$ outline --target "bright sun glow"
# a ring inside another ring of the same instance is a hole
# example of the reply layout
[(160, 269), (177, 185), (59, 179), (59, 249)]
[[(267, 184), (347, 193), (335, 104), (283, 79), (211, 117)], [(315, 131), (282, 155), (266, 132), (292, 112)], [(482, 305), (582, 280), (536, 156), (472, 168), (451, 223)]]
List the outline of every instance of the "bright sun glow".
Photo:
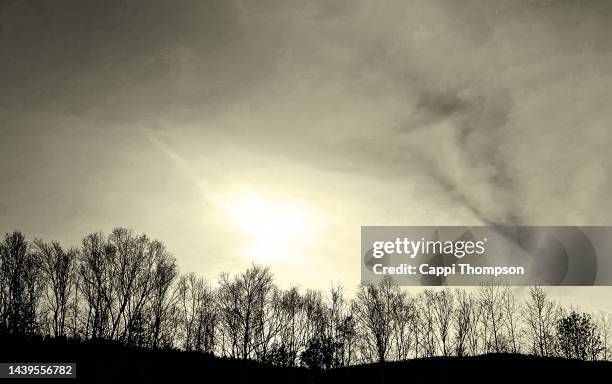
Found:
[(308, 244), (312, 235), (312, 215), (297, 202), (283, 201), (276, 199), (266, 199), (255, 193), (244, 193), (228, 200), (224, 206), (241, 231), (253, 240), (246, 250), (249, 255), (264, 260), (283, 260), (296, 262), (301, 258), (300, 253)]

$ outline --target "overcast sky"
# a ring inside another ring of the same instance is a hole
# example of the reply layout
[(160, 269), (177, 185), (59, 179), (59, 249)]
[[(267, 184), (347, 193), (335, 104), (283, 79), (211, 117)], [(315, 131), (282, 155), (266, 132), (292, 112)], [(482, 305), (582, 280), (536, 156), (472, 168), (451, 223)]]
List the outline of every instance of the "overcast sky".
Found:
[[(473, 225), (485, 223), (579, 225), (612, 225), (611, 208), (612, 2), (602, 1), (199, 1), (2, 1), (0, 12), (0, 231), (21, 230), (31, 238), (57, 239), (66, 245), (79, 245), (82, 235), (123, 225), (161, 240), (177, 258), (182, 271), (196, 271), (213, 280), (221, 271), (238, 271), (253, 261), (270, 265), (280, 283), (321, 289), (338, 280), (351, 289), (359, 282), (360, 225)], [(611, 289), (563, 289), (552, 292), (576, 303), (612, 309), (607, 299)], [(253, 251), (271, 221), (284, 237), (274, 259)], [(253, 218), (261, 211), (268, 219)]]

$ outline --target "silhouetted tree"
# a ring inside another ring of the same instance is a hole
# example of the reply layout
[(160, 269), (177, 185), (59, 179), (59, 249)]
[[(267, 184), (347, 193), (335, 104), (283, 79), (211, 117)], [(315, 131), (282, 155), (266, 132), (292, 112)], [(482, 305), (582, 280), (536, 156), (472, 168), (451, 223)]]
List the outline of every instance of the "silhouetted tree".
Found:
[(273, 291), (273, 285), (272, 276), (268, 269), (257, 265), (252, 265), (249, 269), (232, 277), (226, 274), (222, 274), (219, 281), (219, 305), (224, 332), (230, 340), (231, 346), (231, 355), (246, 359), (251, 358), (254, 351), (263, 340), (256, 340), (255, 335), (262, 317), (267, 317), (268, 313), (266, 313), (268, 300)]
[(533, 353), (542, 356), (546, 356), (551, 355), (554, 351), (554, 329), (558, 315), (557, 305), (553, 302), (548, 300), (546, 291), (539, 286), (533, 286), (529, 292), (529, 296), (524, 305), (522, 315), (526, 328), (531, 340)]
[(358, 290), (357, 296), (356, 317), (360, 326), (363, 331), (364, 340), (374, 351), (379, 362), (385, 362), (389, 350), (393, 327), (393, 309), (396, 300), (400, 299), (399, 289), (392, 279), (386, 277), (378, 284), (367, 283), (361, 286)]
[(194, 350), (211, 353), (215, 350), (215, 331), (217, 323), (217, 315), (214, 300), (214, 292), (202, 278), (192, 273), (180, 277), (177, 287), (177, 303), (176, 310), (177, 322), (179, 329), (178, 336), (180, 340), (179, 343), (183, 349), (190, 351)]
[(194, 273), (179, 275), (175, 259), (160, 242), (124, 228), (115, 228), (108, 237), (101, 233), (92, 233), (84, 238), (79, 249), (65, 249), (58, 242), (37, 240), (30, 246), (21, 232), (6, 234), (0, 245), (0, 332), (114, 340), (127, 344), (152, 348), (172, 347), (245, 359), (254, 359), (277, 366), (292, 367), (300, 364), (309, 368), (325, 369), (361, 363), (455, 354), (459, 356), (495, 351), (519, 353), (524, 346), (531, 346), (531, 352), (544, 356), (558, 354), (566, 357), (589, 360), (609, 357), (608, 347), (611, 322), (607, 313), (599, 313), (595, 322), (590, 315), (573, 311), (561, 317), (564, 309), (548, 298), (546, 290), (538, 286), (532, 287), (526, 300), (519, 302), (510, 287), (491, 282), (471, 292), (463, 289), (425, 289), (413, 297), (401, 289), (388, 277), (376, 284), (365, 284), (359, 287), (354, 300), (346, 300), (342, 286), (332, 286), (329, 291), (308, 290), (303, 294), (295, 287), (285, 290), (276, 286), (268, 268), (254, 265), (235, 275), (222, 274), (214, 287)]
[(413, 328), (414, 320), (413, 322), (417, 310), (413, 299), (406, 294), (406, 292), (400, 291), (397, 298), (392, 303), (391, 313), (392, 319), (392, 339), (394, 355), (397, 360), (406, 360), (409, 356), (410, 351), (413, 346), (415, 329)]
[[(307, 290), (304, 296), (303, 301), (304, 310), (303, 314), (305, 318), (305, 343), (304, 348), (308, 348), (308, 346), (327, 347), (331, 347), (334, 341), (332, 337), (330, 316), (331, 311), (325, 298), (321, 291)], [(331, 359), (329, 365), (333, 364), (333, 359), (335, 351), (331, 350)]]
[(61, 336), (66, 336), (66, 323), (69, 315), (71, 295), (75, 294), (76, 284), (76, 273), (77, 251), (74, 249), (64, 250), (58, 242), (54, 241), (50, 243), (46, 243), (39, 239), (34, 242), (36, 250), (36, 255), (39, 260), (43, 277), (46, 283), (46, 288), (44, 291), (44, 299), (46, 306), (47, 319), (51, 330), (50, 334), (56, 337)]
[(612, 319), (609, 314), (601, 310), (597, 312), (597, 329), (599, 333), (602, 343), (602, 360), (610, 360), (610, 331), (612, 327)]
[[(503, 320), (502, 301), (503, 295), (503, 291), (499, 284), (492, 281), (479, 287), (479, 301), (483, 311), (481, 319), (484, 331), (483, 338), (485, 345), (485, 350), (490, 351), (501, 352), (504, 346), (502, 342), (503, 338), (502, 334)], [(491, 333), (486, 333), (488, 329)]]
[(81, 249), (79, 253), (79, 273), (80, 281), (79, 288), (85, 301), (82, 317), (83, 328), (82, 334), (85, 339), (98, 339), (110, 337), (110, 325), (111, 313), (115, 299), (115, 280), (113, 267), (115, 255), (115, 249), (106, 239), (103, 233), (99, 232), (88, 235), (83, 239)]
[(563, 357), (586, 360), (596, 360), (603, 347), (600, 337), (590, 315), (585, 313), (580, 314), (573, 310), (569, 314), (557, 320), (556, 327), (559, 349)]
[(454, 296), (453, 298), (452, 291), (448, 288), (444, 288), (444, 289), (434, 294), (433, 298), (434, 320), (435, 326), (438, 336), (441, 351), (443, 356), (448, 356), (450, 351), (449, 344), (449, 333), (451, 329), (451, 325), (453, 314)]
[(437, 355), (437, 345), (436, 320), (434, 308), (435, 296), (435, 291), (432, 289), (424, 289), (418, 297), (419, 323), (415, 326), (421, 330), (420, 345), (421, 356), (426, 357), (431, 357)]
[(150, 287), (149, 281), (151, 277), (148, 271), (150, 264), (149, 256), (147, 248), (149, 241), (145, 235), (134, 235), (130, 230), (123, 228), (116, 228), (111, 233), (108, 240), (114, 251), (114, 257), (111, 258), (112, 284), (114, 288), (111, 292), (110, 303), (110, 316), (111, 324), (109, 339), (117, 339), (124, 341), (129, 338), (132, 323), (139, 317)]
[(517, 302), (510, 286), (504, 286), (502, 293), (501, 304), (503, 316), (503, 323), (505, 327), (508, 341), (508, 347), (510, 352), (515, 353), (519, 353), (521, 344), (519, 326), (520, 318), (520, 314), (522, 310), (520, 303)]
[(338, 332), (340, 343), (342, 360), (341, 361), (340, 366), (349, 366), (353, 361), (356, 349), (355, 345), (357, 340), (357, 326), (355, 318), (352, 314), (347, 314), (342, 319), (338, 327)]
[(455, 352), (457, 356), (463, 356), (468, 354), (468, 347), (472, 337), (473, 337), (478, 323), (477, 322), (475, 311), (476, 301), (473, 296), (464, 289), (458, 289), (455, 295), (456, 299), (456, 303), (454, 315)]
[(305, 367), (313, 369), (327, 369), (333, 367), (333, 355), (336, 348), (332, 339), (328, 337), (322, 337), (320, 338), (314, 338), (310, 340), (305, 350), (301, 353), (300, 357), (302, 365)]
[(156, 253), (156, 256), (153, 271), (153, 286), (149, 303), (150, 325), (149, 344), (153, 349), (162, 346), (171, 346), (173, 341), (174, 331), (172, 321), (173, 298), (171, 288), (178, 275), (175, 258), (164, 250)]
[(16, 231), (10, 234), (6, 234), (4, 240), (0, 245), (0, 328), (6, 332), (18, 334), (30, 334), (36, 331), (37, 325), (37, 309), (44, 285), (41, 270), (41, 264), (39, 260), (30, 250), (29, 244), (21, 232)]
[(303, 348), (306, 342), (306, 318), (304, 308), (304, 301), (296, 287), (293, 287), (288, 290), (283, 292), (280, 298), (281, 311), (284, 325), (279, 331), (279, 338), (278, 343), (275, 347), (277, 356), (275, 358), (279, 366), (296, 366), (299, 351)]

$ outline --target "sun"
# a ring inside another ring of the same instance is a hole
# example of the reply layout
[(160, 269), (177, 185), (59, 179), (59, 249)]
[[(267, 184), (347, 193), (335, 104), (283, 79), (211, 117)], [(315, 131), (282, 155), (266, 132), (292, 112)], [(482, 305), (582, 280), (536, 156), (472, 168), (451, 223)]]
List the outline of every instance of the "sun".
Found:
[(226, 201), (225, 208), (239, 229), (250, 239), (250, 243), (244, 248), (248, 256), (263, 260), (271, 260), (300, 261), (301, 253), (311, 241), (313, 216), (300, 202), (288, 200), (267, 198), (253, 192), (237, 194)]

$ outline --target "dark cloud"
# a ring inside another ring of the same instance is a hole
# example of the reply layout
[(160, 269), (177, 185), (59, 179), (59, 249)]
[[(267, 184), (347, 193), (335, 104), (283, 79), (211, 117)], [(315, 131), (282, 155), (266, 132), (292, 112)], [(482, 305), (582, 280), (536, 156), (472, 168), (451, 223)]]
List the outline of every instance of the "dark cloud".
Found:
[[(0, 47), (4, 59), (0, 65), (0, 80), (5, 91), (0, 96), (0, 104), (6, 108), (27, 110), (33, 108), (42, 108), (62, 113), (82, 115), (90, 113), (101, 120), (105, 115), (112, 121), (141, 119), (146, 116), (154, 117), (177, 108), (187, 108), (196, 104), (210, 108), (212, 104), (219, 104), (238, 91), (243, 91), (260, 78), (266, 70), (266, 56), (252, 50), (244, 41), (244, 32), (237, 18), (237, 12), (232, 2), (112, 1), (108, 2), (88, 1), (42, 2), (13, 2), (5, 4), (1, 9), (3, 32)], [(180, 83), (187, 64), (194, 78), (182, 80), (193, 84)]]

